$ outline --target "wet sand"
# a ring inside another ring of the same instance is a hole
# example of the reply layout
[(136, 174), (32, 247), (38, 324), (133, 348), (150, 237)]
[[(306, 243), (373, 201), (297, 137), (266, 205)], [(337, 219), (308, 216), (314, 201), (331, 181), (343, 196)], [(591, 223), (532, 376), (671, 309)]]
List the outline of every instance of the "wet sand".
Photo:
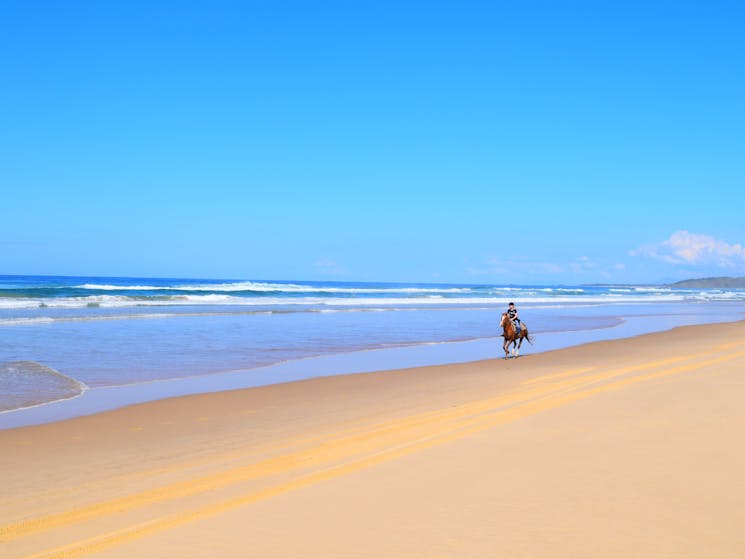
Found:
[(0, 511), (0, 556), (5, 557), (103, 557), (110, 558), (217, 557), (544, 557), (745, 557), (745, 451), (742, 447), (745, 417), (745, 322), (687, 327), (635, 338), (594, 343), (525, 357), (314, 379), (271, 386), (161, 400), (56, 423), (0, 431), (2, 493)]

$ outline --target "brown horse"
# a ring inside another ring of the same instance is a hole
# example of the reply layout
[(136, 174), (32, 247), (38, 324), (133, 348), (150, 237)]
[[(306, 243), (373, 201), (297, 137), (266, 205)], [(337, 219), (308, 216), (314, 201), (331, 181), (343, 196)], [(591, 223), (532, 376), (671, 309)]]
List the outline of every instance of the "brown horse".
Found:
[(524, 322), (521, 322), (521, 326), (519, 335), (516, 331), (512, 321), (506, 313), (503, 313), (501, 319), (500, 325), (503, 329), (503, 335), (504, 339), (503, 348), (505, 352), (505, 359), (509, 358), (509, 345), (513, 344), (512, 352), (515, 357), (519, 357), (519, 351), (522, 344), (523, 340), (527, 339), (529, 343), (533, 344), (533, 341)]

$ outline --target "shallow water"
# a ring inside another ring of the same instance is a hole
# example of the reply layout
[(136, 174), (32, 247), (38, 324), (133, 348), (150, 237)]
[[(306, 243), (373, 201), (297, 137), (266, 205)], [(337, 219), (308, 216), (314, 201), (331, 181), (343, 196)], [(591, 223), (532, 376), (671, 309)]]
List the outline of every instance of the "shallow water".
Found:
[[(333, 375), (361, 373), (401, 368), (473, 361), (503, 357), (500, 338), (482, 338), (472, 340), (396, 347), (332, 354), (278, 363), (264, 367), (221, 373), (138, 383), (121, 386), (102, 386), (89, 389), (82, 397), (0, 414), (0, 429), (55, 421), (94, 413), (132, 404), (178, 396), (260, 386)], [(742, 319), (745, 309), (727, 308), (715, 316), (698, 313), (672, 313), (656, 315), (630, 313), (615, 326), (581, 330), (544, 332), (536, 336), (535, 345), (524, 344), (521, 355), (553, 350), (585, 343), (622, 338), (673, 328), (677, 326)]]
[(87, 388), (84, 384), (72, 378), (66, 376), (53, 369), (32, 361), (18, 361), (0, 364), (0, 412), (9, 410), (18, 409), (54, 401), (72, 398), (81, 395)]

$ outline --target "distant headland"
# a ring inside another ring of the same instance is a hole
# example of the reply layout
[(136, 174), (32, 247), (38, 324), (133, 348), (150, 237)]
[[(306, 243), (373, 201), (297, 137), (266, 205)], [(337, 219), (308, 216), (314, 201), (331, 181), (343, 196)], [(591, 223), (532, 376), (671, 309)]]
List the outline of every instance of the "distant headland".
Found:
[(676, 282), (670, 285), (671, 287), (688, 288), (719, 288), (740, 289), (745, 288), (745, 277), (709, 277), (711, 278), (690, 279)]

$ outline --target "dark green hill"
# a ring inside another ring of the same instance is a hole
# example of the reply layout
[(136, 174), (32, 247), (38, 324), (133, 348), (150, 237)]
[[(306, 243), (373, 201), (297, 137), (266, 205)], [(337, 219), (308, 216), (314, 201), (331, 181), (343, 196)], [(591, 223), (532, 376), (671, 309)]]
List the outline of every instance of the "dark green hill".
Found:
[(712, 277), (710, 278), (692, 279), (680, 281), (672, 284), (671, 287), (690, 288), (710, 288), (741, 289), (745, 288), (745, 277)]

